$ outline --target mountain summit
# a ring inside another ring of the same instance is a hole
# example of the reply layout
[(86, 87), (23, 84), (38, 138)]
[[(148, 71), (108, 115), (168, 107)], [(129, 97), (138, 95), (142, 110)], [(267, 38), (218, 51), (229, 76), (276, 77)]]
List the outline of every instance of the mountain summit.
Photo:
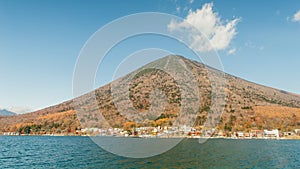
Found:
[(9, 116), (16, 115), (16, 113), (9, 111), (5, 109), (0, 109), (0, 116)]
[(98, 128), (109, 127), (125, 128), (129, 126), (167, 126), (187, 124), (191, 126), (207, 126), (216, 127), (221, 130), (232, 131), (272, 128), (277, 128), (284, 131), (300, 127), (300, 97), (299, 95), (253, 83), (225, 73), (195, 61), (179, 56), (168, 56), (150, 63), (125, 76), (118, 79), (89, 93), (69, 101), (34, 112), (12, 117), (0, 117), (0, 131), (16, 131), (28, 126), (40, 129), (35, 131), (42, 131), (46, 133), (75, 133), (76, 129), (98, 127)]

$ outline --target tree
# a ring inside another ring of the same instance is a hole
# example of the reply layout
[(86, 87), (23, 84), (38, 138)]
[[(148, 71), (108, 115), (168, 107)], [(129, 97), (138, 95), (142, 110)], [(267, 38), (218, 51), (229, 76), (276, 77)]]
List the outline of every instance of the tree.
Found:
[(29, 126), (25, 126), (24, 129), (24, 134), (30, 134), (31, 130), (31, 127)]
[(228, 131), (232, 131), (232, 125), (228, 123), (226, 123), (224, 127), (225, 130)]

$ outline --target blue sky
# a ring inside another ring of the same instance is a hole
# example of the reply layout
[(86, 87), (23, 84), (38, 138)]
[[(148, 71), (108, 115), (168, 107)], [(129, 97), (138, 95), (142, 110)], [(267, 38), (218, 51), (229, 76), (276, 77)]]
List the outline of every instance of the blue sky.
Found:
[[(159, 0), (147, 1), (136, 0), (132, 1), (81, 1), (77, 0), (55, 1), (34, 1), (0, 0), (0, 107), (20, 112), (35, 110), (59, 103), (72, 98), (72, 79), (76, 61), (80, 51), (84, 44), (93, 33), (106, 24), (120, 17), (140, 12), (160, 12), (172, 14), (184, 18), (189, 15), (189, 10), (194, 11), (201, 9), (204, 4), (213, 3), (213, 10), (221, 18), (224, 23), (231, 21), (235, 18), (240, 18), (235, 27), (237, 33), (226, 48), (218, 51), (225, 71), (236, 76), (258, 83), (300, 94), (300, 83), (298, 79), (300, 58), (299, 54), (300, 40), (300, 22), (293, 19), (294, 15), (300, 10), (300, 1), (293, 0), (287, 1), (275, 0), (271, 2), (254, 0), (248, 1), (192, 1)], [(190, 56), (174, 44), (165, 45), (163, 40), (157, 43), (159, 37), (152, 36), (138, 37), (131, 41), (130, 40), (110, 54), (102, 68), (108, 71), (108, 76), (98, 74), (96, 80), (96, 88), (110, 81), (109, 71), (124, 57), (133, 51), (148, 47), (161, 47), (188, 57)], [(232, 54), (227, 53), (232, 50)]]

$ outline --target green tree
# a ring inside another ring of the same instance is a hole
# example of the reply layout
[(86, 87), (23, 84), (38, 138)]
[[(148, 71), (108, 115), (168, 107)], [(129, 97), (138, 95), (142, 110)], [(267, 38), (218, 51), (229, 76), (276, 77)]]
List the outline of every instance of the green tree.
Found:
[(24, 126), (24, 134), (30, 134), (31, 130), (31, 127), (30, 126), (26, 126), (25, 128)]

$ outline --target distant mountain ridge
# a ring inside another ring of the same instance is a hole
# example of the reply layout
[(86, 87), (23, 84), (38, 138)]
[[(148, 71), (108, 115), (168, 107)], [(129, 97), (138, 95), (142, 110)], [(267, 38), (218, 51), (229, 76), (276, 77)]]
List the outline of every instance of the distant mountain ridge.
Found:
[(9, 111), (5, 109), (0, 109), (0, 116), (9, 116), (16, 115), (16, 113)]
[[(33, 126), (41, 131), (50, 133), (63, 132), (69, 132), (73, 133), (78, 129), (88, 127), (123, 127), (132, 122), (135, 117), (127, 118), (115, 105), (125, 106), (124, 111), (133, 112), (130, 108), (126, 107), (128, 103), (123, 99), (128, 96), (125, 92), (115, 93), (111, 90), (113, 85), (118, 89), (123, 87), (130, 79), (129, 96), (132, 105), (140, 112), (146, 112), (151, 108), (151, 104), (149, 100), (152, 91), (157, 88), (164, 93), (167, 100), (164, 111), (160, 112), (157, 118), (147, 118), (138, 125), (172, 125), (173, 121), (178, 115), (178, 111), (181, 105), (181, 99), (180, 91), (176, 85), (176, 81), (169, 75), (162, 71), (146, 68), (155, 65), (160, 65), (164, 66), (179, 60), (187, 66), (195, 76), (195, 82), (199, 90), (201, 101), (198, 105), (197, 117), (195, 120), (195, 126), (203, 126), (208, 117), (208, 113), (214, 113), (210, 107), (213, 95), (210, 76), (216, 76), (222, 72), (195, 61), (179, 56), (172, 55), (154, 61), (131, 73), (93, 91), (77, 98), (37, 111), (12, 117), (0, 117), (0, 131), (14, 131), (19, 130), (27, 126)], [(256, 129), (277, 128), (284, 131), (300, 128), (300, 95), (287, 92), (247, 81), (229, 74), (223, 73), (226, 80), (226, 86), (220, 86), (220, 89), (226, 91), (224, 107), (221, 118), (215, 120), (219, 121), (217, 128), (221, 130), (232, 131), (236, 131)], [(134, 78), (129, 79), (135, 72)], [(188, 81), (182, 77), (183, 82)], [(189, 109), (183, 109), (185, 112)], [(104, 120), (107, 124), (103, 124)]]

